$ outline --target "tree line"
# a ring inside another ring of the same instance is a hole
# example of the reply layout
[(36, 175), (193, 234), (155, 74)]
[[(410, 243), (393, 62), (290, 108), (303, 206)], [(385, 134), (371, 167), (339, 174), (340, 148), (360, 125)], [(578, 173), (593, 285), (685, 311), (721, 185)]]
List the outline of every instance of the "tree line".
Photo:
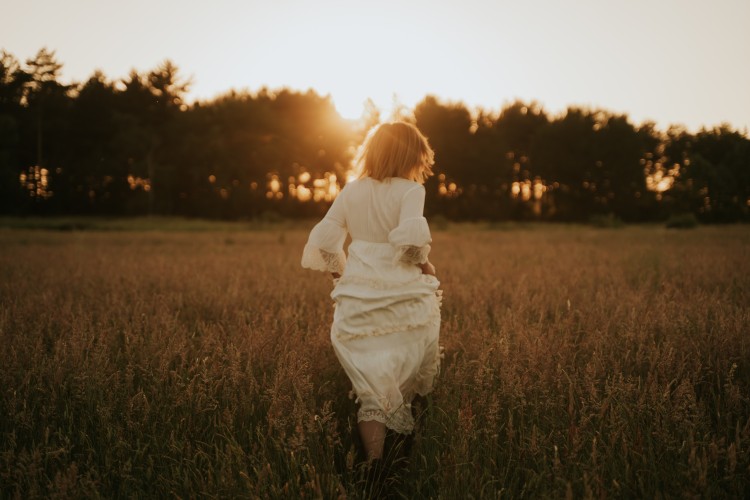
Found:
[[(292, 217), (322, 214), (348, 177), (355, 148), (369, 127), (381, 121), (380, 112), (372, 105), (358, 123), (341, 119), (329, 97), (289, 89), (229, 92), (213, 99), (187, 104), (184, 100), (190, 86), (170, 60), (145, 73), (134, 70), (124, 79), (111, 80), (99, 70), (83, 83), (63, 84), (55, 53), (44, 49), (23, 64), (6, 51), (0, 54), (0, 213), (17, 215), (56, 214), (140, 215), (151, 214), (234, 219), (277, 214)], [(412, 109), (399, 108), (391, 118), (411, 120), (425, 133), (436, 152), (435, 176), (427, 182), (427, 211), (457, 220), (534, 220), (583, 221), (602, 216), (633, 222), (663, 220), (673, 214), (693, 214), (703, 222), (734, 222), (750, 220), (750, 138), (726, 124), (694, 133), (676, 125), (662, 132), (653, 123), (633, 124), (627, 116), (603, 110), (574, 107), (553, 116), (535, 102), (512, 102), (500, 110), (474, 109), (428, 95)]]

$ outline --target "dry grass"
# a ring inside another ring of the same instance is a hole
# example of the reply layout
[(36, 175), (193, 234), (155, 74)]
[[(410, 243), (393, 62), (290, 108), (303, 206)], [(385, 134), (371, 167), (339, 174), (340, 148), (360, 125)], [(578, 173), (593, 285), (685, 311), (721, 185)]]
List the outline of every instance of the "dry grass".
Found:
[[(164, 233), (0, 231), (0, 497), (151, 497), (360, 498), (361, 485), (354, 462), (354, 405), (346, 396), (350, 387), (327, 341), (331, 316), (330, 279), (297, 267), (306, 232), (296, 229), (247, 232)], [(446, 352), (441, 378), (419, 428), (408, 468), (401, 470), (397, 491), (406, 498), (587, 497), (742, 497), (750, 494), (750, 295), (750, 227), (708, 227), (681, 233), (651, 227), (610, 230), (555, 226), (499, 231), (463, 226), (435, 234), (433, 257), (445, 292), (441, 335)]]

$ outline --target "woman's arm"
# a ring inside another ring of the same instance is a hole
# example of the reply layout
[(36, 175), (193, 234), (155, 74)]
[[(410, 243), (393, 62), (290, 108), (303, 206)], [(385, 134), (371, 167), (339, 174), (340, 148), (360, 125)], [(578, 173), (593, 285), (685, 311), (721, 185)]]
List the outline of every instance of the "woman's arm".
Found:
[(424, 186), (418, 185), (406, 192), (401, 202), (398, 226), (391, 231), (388, 236), (389, 242), (397, 248), (394, 260), (409, 265), (416, 265), (428, 273), (434, 272), (434, 268), (423, 266), (429, 263), (428, 256), (430, 250), (431, 236), (428, 224), (423, 214), (425, 195)]
[(347, 227), (343, 199), (346, 191), (345, 187), (337, 196), (323, 219), (313, 228), (303, 251), (301, 265), (303, 267), (340, 275), (344, 270), (346, 258), (343, 248), (347, 233)]

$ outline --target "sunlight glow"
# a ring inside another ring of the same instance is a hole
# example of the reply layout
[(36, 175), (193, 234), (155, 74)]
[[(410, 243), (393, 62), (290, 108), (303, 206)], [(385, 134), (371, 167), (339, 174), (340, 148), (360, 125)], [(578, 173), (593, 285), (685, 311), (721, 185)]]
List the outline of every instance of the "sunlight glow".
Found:
[(150, 179), (138, 177), (139, 176), (128, 175), (127, 179), (129, 186), (131, 190), (141, 189), (147, 192), (151, 190), (151, 183)]
[(38, 166), (32, 166), (20, 173), (19, 178), (20, 185), (27, 190), (30, 197), (36, 197), (40, 199), (46, 199), (53, 196), (53, 192), (48, 189), (48, 178), (49, 172), (46, 168), (42, 168)]
[[(114, 80), (125, 77), (132, 67), (143, 71), (168, 57), (192, 80), (187, 101), (209, 99), (231, 90), (289, 87), (329, 95), (344, 118), (359, 119), (367, 96), (388, 116), (394, 94), (409, 108), (428, 94), (494, 109), (513, 99), (536, 100), (555, 113), (572, 104), (590, 104), (628, 113), (635, 123), (651, 118), (663, 126), (679, 122), (692, 129), (725, 121), (739, 127), (750, 125), (750, 65), (736, 63), (748, 59), (750, 1), (728, 0), (719, 8), (710, 2), (694, 2), (688, 7), (678, 0), (624, 2), (616, 6), (590, 0), (579, 2), (490, 2), (482, 0), (455, 2), (400, 1), (354, 2), (335, 0), (270, 2), (217, 0), (211, 3), (186, 3), (175, 0), (120, 2), (34, 0), (34, 9), (27, 8), (28, 2), (5, 2), (4, 17), (14, 21), (4, 26), (3, 46), (22, 60), (33, 56), (43, 43), (59, 53), (65, 80), (85, 81), (97, 67)], [(680, 92), (651, 82), (679, 82)], [(129, 35), (136, 33), (160, 33), (157, 40)], [(163, 23), (179, 13), (180, 23)], [(666, 59), (652, 57), (655, 52), (669, 54)], [(650, 33), (648, 37), (635, 36), (637, 32)], [(98, 40), (94, 51), (90, 40)]]
[(675, 180), (673, 175), (665, 174), (662, 170), (657, 170), (654, 174), (646, 176), (646, 185), (649, 190), (656, 192), (660, 194), (670, 189), (673, 185)]
[(348, 120), (358, 120), (363, 116), (366, 99), (362, 99), (356, 92), (349, 93), (339, 92), (333, 98), (334, 106), (341, 117)]
[[(312, 201), (319, 202), (330, 202), (334, 200), (340, 191), (341, 188), (338, 183), (338, 179), (335, 173), (329, 172), (325, 172), (322, 177), (316, 178), (312, 178), (311, 172), (303, 171), (296, 178), (292, 176), (287, 179), (287, 192), (290, 199), (302, 202)], [(267, 187), (266, 197), (269, 199), (282, 199), (283, 195), (281, 182), (276, 174), (272, 174)]]

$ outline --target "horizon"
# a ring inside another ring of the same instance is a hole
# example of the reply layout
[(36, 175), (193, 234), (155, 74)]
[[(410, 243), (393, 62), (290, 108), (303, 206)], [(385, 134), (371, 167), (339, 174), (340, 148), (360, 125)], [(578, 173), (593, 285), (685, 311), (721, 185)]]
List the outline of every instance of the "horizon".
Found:
[(210, 7), (184, 8), (172, 0), (153, 5), (141, 0), (126, 5), (80, 0), (71, 7), (48, 0), (34, 0), (35, 12), (18, 5), (9, 8), (13, 21), (0, 46), (23, 62), (46, 46), (62, 64), (61, 81), (83, 83), (98, 69), (113, 81), (127, 77), (130, 70), (149, 71), (165, 60), (171, 60), (192, 83), (185, 102), (207, 101), (230, 92), (288, 89), (301, 92), (311, 89), (322, 96), (329, 96), (344, 119), (357, 119), (369, 97), (385, 117), (389, 115), (394, 99), (409, 109), (429, 94), (445, 102), (461, 102), (469, 109), (496, 112), (514, 101), (536, 102), (550, 115), (562, 115), (569, 106), (627, 115), (633, 124), (652, 122), (662, 130), (676, 124), (692, 132), (725, 124), (747, 135), (750, 122), (750, 66), (738, 62), (750, 60), (750, 32), (742, 26), (750, 16), (750, 2), (723, 0), (711, 6), (667, 0), (652, 4), (644, 0), (606, 7), (589, 0), (568, 7), (541, 0), (521, 6), (472, 0), (434, 4), (421, 0), (402, 5), (389, 0), (376, 5), (330, 0), (312, 5), (296, 0), (270, 5), (251, 2), (238, 6), (224, 0)]

